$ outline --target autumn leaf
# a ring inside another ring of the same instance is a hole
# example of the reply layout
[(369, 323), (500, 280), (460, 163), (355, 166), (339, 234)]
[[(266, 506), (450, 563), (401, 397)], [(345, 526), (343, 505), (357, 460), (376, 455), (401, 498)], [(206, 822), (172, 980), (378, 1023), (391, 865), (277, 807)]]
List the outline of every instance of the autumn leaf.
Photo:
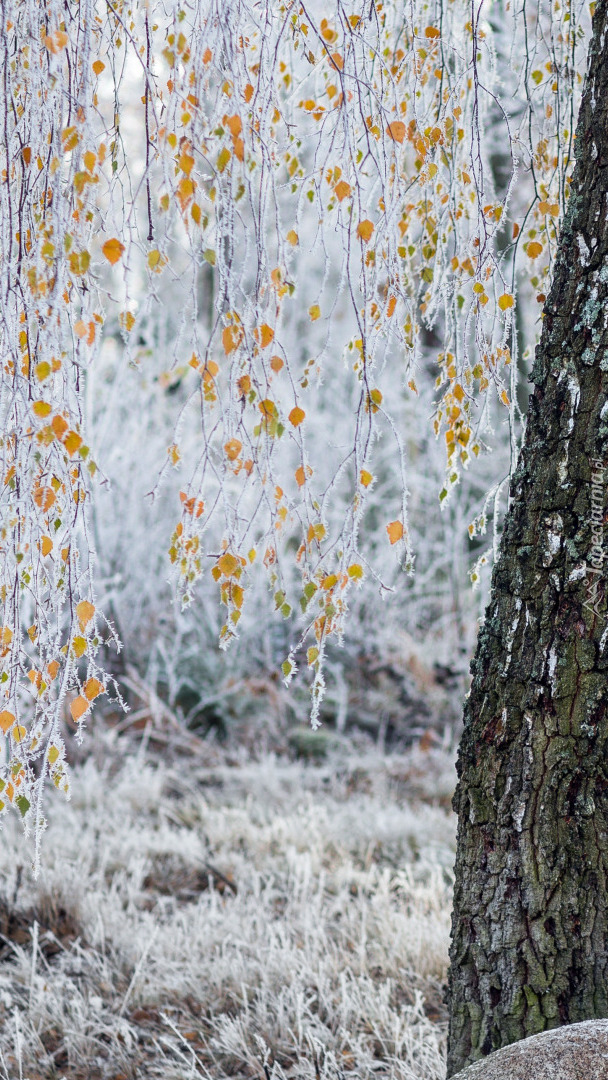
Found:
[(351, 193), (351, 186), (347, 182), (342, 180), (335, 186), (334, 190), (337, 197), (340, 202), (347, 198)]
[(539, 242), (536, 241), (528, 243), (526, 251), (527, 254), (530, 259), (535, 259), (541, 254), (543, 250), (543, 246)]
[(95, 613), (95, 607), (91, 602), (84, 600), (78, 603), (76, 607), (76, 614), (81, 628), (84, 632), (91, 621)]
[(117, 263), (120, 260), (125, 249), (125, 245), (121, 241), (116, 238), (111, 238), (104, 243), (102, 247), (102, 252), (105, 258), (113, 265)]
[(224, 444), (224, 448), (226, 455), (230, 461), (234, 461), (240, 454), (242, 448), (242, 444), (238, 439), (234, 438)]
[(357, 224), (357, 234), (366, 244), (370, 240), (374, 231), (374, 224), (370, 220), (366, 219)]
[(361, 482), (364, 487), (368, 487), (371, 483), (373, 479), (373, 475), (369, 471), (362, 469), (360, 473), (360, 478)]
[(53, 543), (51, 539), (47, 536), (43, 536), (40, 541), (42, 554), (43, 556), (47, 556), (51, 552), (53, 548)]
[(98, 59), (92, 63), (92, 68), (94, 72), (98, 77), (105, 69), (105, 64), (101, 60)]
[(300, 407), (296, 406), (290, 412), (288, 418), (291, 424), (295, 427), (299, 426), (305, 418), (305, 413)]
[(397, 520), (390, 523), (386, 526), (386, 529), (391, 545), (393, 545), (402, 539), (404, 530), (401, 522)]
[(254, 329), (254, 336), (260, 345), (262, 349), (268, 347), (274, 339), (274, 331), (268, 324), (264, 323), (258, 328)]
[(218, 560), (216, 564), (222, 574), (227, 577), (233, 576), (235, 572), (240, 565), (239, 561), (235, 556), (228, 552), (225, 552)]
[(5, 735), (10, 729), (15, 722), (15, 716), (11, 711), (4, 711), (0, 712), (0, 727)]
[(291, 246), (297, 246), (299, 242), (299, 238), (297, 232), (292, 229), (287, 234), (286, 238), (288, 242)]
[(75, 723), (77, 723), (84, 715), (90, 707), (90, 703), (86, 698), (80, 695), (70, 704), (70, 712)]
[(278, 373), (282, 369), (284, 365), (284, 361), (281, 357), (277, 355), (273, 355), (271, 358), (270, 365), (273, 372)]
[(320, 318), (321, 313), (320, 306), (316, 304), (309, 307), (309, 316), (311, 321), (315, 321)]
[(96, 677), (91, 677), (86, 682), (83, 689), (84, 691), (84, 695), (89, 702), (94, 700), (98, 696), (106, 691), (103, 685)]
[(513, 307), (514, 301), (514, 297), (510, 294), (504, 294), (499, 297), (498, 304), (499, 308), (504, 311)]
[(386, 132), (390, 139), (400, 144), (404, 141), (406, 133), (406, 125), (401, 121), (397, 120), (388, 125), (386, 129)]

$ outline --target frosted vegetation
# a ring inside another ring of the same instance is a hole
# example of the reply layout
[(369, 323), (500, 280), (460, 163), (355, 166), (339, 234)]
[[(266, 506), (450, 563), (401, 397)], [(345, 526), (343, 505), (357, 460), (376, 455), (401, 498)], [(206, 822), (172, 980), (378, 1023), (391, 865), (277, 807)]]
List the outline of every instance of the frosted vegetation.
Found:
[(197, 741), (162, 760), (158, 755), (103, 734), (96, 743), (96, 755), (73, 768), (72, 802), (52, 801), (38, 880), (23, 863), (21, 827), (14, 816), (5, 823), (0, 888), (0, 1076), (5, 1080), (134, 1080), (139, 1077), (274, 1080), (373, 1080), (443, 1080), (445, 1016), (442, 999), (447, 960), (455, 822), (447, 808), (454, 780), (453, 755), (439, 746), (386, 757), (368, 744), (342, 743), (319, 763), (233, 751)]
[[(237, 686), (264, 687), (283, 723), (306, 718), (391, 726), (411, 691), (398, 672), (391, 708), (369, 704), (408, 633), (433, 661), (462, 677), (483, 595), (471, 598), (466, 575), (479, 580), (493, 552), (486, 526), (498, 518), (520, 438), (525, 375), (569, 188), (573, 131), (590, 12), (583, 3), (444, 0), (335, 4), (330, 15), (322, 3), (191, 0), (66, 4), (57, 0), (8, 0), (3, 9), (2, 141), (0, 327), (0, 466), (0, 731), (0, 813), (15, 807), (41, 847), (44, 782), (69, 793), (68, 753), (62, 733), (66, 715), (82, 735), (94, 709), (123, 697), (135, 708), (139, 682), (181, 724), (228, 726), (248, 706)], [(224, 666), (216, 654), (239, 634), (242, 652)], [(274, 675), (293, 683), (289, 705), (282, 697)]]

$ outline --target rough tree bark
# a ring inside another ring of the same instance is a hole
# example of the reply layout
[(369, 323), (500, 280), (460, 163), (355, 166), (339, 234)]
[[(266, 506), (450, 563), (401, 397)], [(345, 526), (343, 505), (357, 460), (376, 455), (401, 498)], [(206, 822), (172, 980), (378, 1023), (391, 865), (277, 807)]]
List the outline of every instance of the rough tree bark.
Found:
[(449, 991), (450, 1020), (448, 1075), (498, 1048), (542, 1030), (587, 1019), (608, 1017), (608, 628), (602, 540), (608, 448), (608, 0), (599, 0), (595, 11), (587, 77), (578, 125), (573, 186), (534, 365), (527, 431), (512, 488), (490, 600), (472, 667), (473, 684), (466, 706), (455, 804), (459, 825)]

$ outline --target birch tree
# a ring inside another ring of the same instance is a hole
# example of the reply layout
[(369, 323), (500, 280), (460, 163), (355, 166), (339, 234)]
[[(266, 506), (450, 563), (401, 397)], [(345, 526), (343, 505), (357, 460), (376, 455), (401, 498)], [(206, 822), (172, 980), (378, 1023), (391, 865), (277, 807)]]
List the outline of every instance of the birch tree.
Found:
[[(412, 573), (404, 438), (392, 416), (391, 395), (416, 395), (423, 334), (435, 328), (436, 401), (428, 424), (445, 448), (445, 479), (436, 496), (447, 506), (464, 472), (492, 449), (494, 425), (508, 425), (512, 469), (517, 461), (522, 424), (516, 384), (541, 325), (556, 319), (555, 303), (577, 312), (572, 351), (590, 330), (580, 361), (565, 357), (546, 394), (574, 448), (583, 375), (600, 380), (601, 202), (595, 247), (592, 221), (577, 230), (580, 258), (566, 295), (564, 239), (551, 301), (544, 305), (572, 186), (572, 147), (590, 12), (583, 3), (431, 0), (317, 3), (196, 0), (2, 0), (1, 294), (0, 585), (0, 726), (7, 742), (0, 778), (0, 813), (15, 807), (41, 843), (45, 781), (69, 794), (69, 775), (59, 722), (66, 708), (81, 733), (97, 700), (116, 688), (100, 663), (100, 647), (120, 644), (109, 615), (97, 604), (90, 516), (105, 469), (89, 447), (84, 408), (88, 377), (109, 334), (120, 343), (121, 361), (145, 368), (147, 352), (163, 350), (167, 379), (184, 387), (165, 464), (149, 484), (154, 494), (173, 468), (183, 477), (166, 548), (179, 603), (194, 604), (202, 577), (212, 577), (223, 612), (222, 647), (234, 642), (252, 576), (265, 573), (279, 618), (300, 617), (300, 629), (283, 660), (282, 675), (289, 683), (301, 655), (310, 680), (312, 723), (318, 722), (326, 647), (344, 634), (349, 599), (365, 578), (379, 584), (389, 558)], [(470, 849), (481, 852), (499, 796), (516, 841), (531, 813), (523, 780), (516, 755), (509, 786), (492, 791), (499, 765), (485, 764), (480, 745), (502, 761), (536, 721), (518, 704), (503, 725), (495, 709), (475, 735), (489, 630), (482, 637), (461, 765), (461, 848), (452, 983), (452, 1067), (532, 1030), (579, 1014), (531, 1007), (540, 988), (531, 980), (521, 1025), (487, 1019), (497, 1007), (493, 955), (476, 996), (463, 876)], [(517, 545), (495, 574), (494, 660), (520, 677), (531, 608), (518, 591)], [(538, 567), (524, 578), (533, 592), (543, 573), (556, 598), (582, 549), (557, 503), (542, 526)], [(400, 494), (381, 522), (385, 554), (372, 558), (362, 522), (373, 491), (379, 440), (391, 441)], [(572, 679), (572, 638), (565, 628), (558, 647), (539, 631), (544, 660), (529, 678)], [(600, 442), (582, 448), (559, 463), (560, 490), (571, 504), (590, 451), (603, 461)], [(508, 477), (497, 476), (468, 531), (474, 537), (495, 520)], [(528, 454), (515, 477), (525, 500), (552, 474)], [(577, 610), (562, 622), (583, 642), (596, 641), (595, 617)], [(500, 995), (511, 1018), (517, 973), (506, 966)], [(185, 454), (184, 433), (196, 414), (199, 434), (194, 453)], [(341, 415), (339, 443), (314, 417)], [(582, 213), (582, 164), (571, 213)], [(599, 185), (600, 143), (589, 173)], [(580, 774), (568, 758), (563, 784)], [(535, 370), (551, 367), (544, 344)], [(479, 830), (469, 844), (464, 816)], [(492, 911), (482, 906), (482, 927), (489, 928)], [(469, 810), (478, 790), (481, 817)], [(535, 716), (546, 712), (539, 693)]]

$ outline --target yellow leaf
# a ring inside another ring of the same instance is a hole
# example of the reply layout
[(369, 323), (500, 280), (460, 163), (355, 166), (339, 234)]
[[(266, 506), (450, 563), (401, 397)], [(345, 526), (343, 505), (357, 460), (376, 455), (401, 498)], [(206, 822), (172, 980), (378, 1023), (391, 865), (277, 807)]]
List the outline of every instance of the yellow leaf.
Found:
[(59, 749), (54, 744), (49, 748), (48, 755), (48, 762), (52, 765), (56, 762), (59, 756)]
[(191, 215), (196, 225), (200, 225), (202, 217), (201, 213), (201, 209), (198, 203), (193, 203), (191, 210)]
[(290, 411), (289, 416), (289, 420), (294, 427), (298, 426), (302, 423), (305, 418), (305, 412), (301, 408), (296, 406)]
[(78, 658), (82, 657), (86, 651), (87, 647), (87, 642), (85, 638), (80, 636), (76, 636), (73, 640), (72, 645), (74, 654)]
[(35, 415), (40, 418), (45, 418), (50, 414), (51, 410), (51, 405), (48, 403), (40, 400), (34, 402), (32, 407)]
[(13, 636), (12, 630), (8, 626), (4, 626), (0, 631), (0, 642), (4, 645), (8, 645), (11, 643)]
[(45, 556), (51, 552), (53, 548), (53, 543), (51, 539), (47, 536), (43, 536), (41, 539), (41, 547), (42, 555)]
[(507, 393), (505, 389), (501, 393), (500, 397), (503, 404), (508, 407), (509, 405), (509, 398)]
[(84, 695), (89, 702), (95, 699), (97, 696), (106, 691), (103, 685), (96, 677), (90, 677), (84, 685)]
[(102, 252), (105, 258), (113, 265), (119, 261), (126, 247), (116, 238), (111, 238), (104, 243), (102, 247)]
[(242, 444), (237, 438), (233, 438), (224, 445), (224, 449), (229, 460), (234, 461), (240, 454), (242, 448)]
[(373, 479), (373, 475), (369, 471), (362, 469), (360, 473), (360, 478), (361, 482), (364, 487), (368, 487), (371, 483)]
[(231, 153), (225, 146), (220, 152), (217, 159), (217, 167), (219, 172), (223, 173), (229, 161), (230, 161)]
[(47, 671), (52, 681), (55, 679), (60, 669), (60, 663), (56, 660), (52, 660), (47, 666)]
[(128, 332), (130, 332), (135, 324), (135, 317), (129, 310), (120, 314), (119, 319), (121, 327)]
[(514, 297), (510, 294), (504, 294), (499, 297), (498, 304), (499, 308), (503, 311), (513, 307), (514, 301)]
[(349, 577), (357, 580), (362, 579), (364, 575), (363, 568), (358, 564), (351, 564), (348, 569), (348, 575)]
[(69, 455), (72, 456), (80, 447), (83, 441), (81, 436), (76, 431), (69, 431), (64, 441), (64, 445)]
[(51, 371), (51, 367), (49, 363), (44, 360), (36, 365), (34, 370), (36, 377), (39, 381), (43, 381), (50, 375)]
[(15, 721), (15, 715), (7, 710), (0, 712), (0, 727), (5, 735), (10, 729)]
[(85, 630), (88, 625), (91, 621), (95, 613), (95, 608), (93, 604), (88, 601), (84, 600), (78, 603), (76, 607), (76, 613), (81, 629)]
[(292, 229), (287, 234), (286, 238), (288, 242), (291, 246), (297, 246), (299, 242), (299, 238), (297, 232)]
[(25, 737), (27, 733), (26, 728), (20, 725), (17, 725), (12, 729), (11, 734), (13, 739), (16, 743), (20, 743)]
[(430, 39), (434, 39), (439, 37), (440, 33), (439, 29), (433, 26), (427, 26), (425, 29), (425, 36)]
[(406, 133), (406, 127), (404, 123), (398, 120), (393, 122), (386, 127), (386, 132), (390, 139), (400, 144), (403, 143)]
[(321, 582), (321, 585), (324, 590), (328, 590), (332, 588), (337, 583), (338, 579), (337, 574), (332, 574), (324, 577)]
[(403, 538), (403, 524), (399, 521), (393, 521), (386, 526), (386, 529), (391, 545), (396, 543)]
[(83, 159), (85, 166), (89, 173), (92, 173), (96, 163), (96, 154), (92, 151), (88, 151), (83, 154)]
[(105, 65), (102, 61), (98, 59), (92, 63), (92, 68), (95, 74), (99, 76), (105, 69)]
[(154, 271), (159, 271), (165, 264), (167, 260), (157, 248), (148, 252), (147, 259), (148, 268)]
[(258, 408), (265, 418), (271, 418), (277, 415), (277, 411), (275, 403), (270, 399), (265, 399), (258, 403)]
[(374, 231), (374, 225), (370, 220), (366, 219), (357, 224), (357, 234), (366, 244), (370, 240)]
[(240, 565), (239, 561), (235, 556), (228, 552), (225, 552), (218, 560), (216, 564), (222, 574), (227, 577), (231, 577)]
[(316, 321), (321, 316), (321, 311), (319, 305), (315, 304), (309, 308), (309, 314), (311, 321)]
[(543, 249), (542, 244), (535, 241), (531, 242), (527, 245), (527, 254), (529, 258), (534, 259), (538, 257), (542, 253)]
[(70, 712), (75, 723), (78, 722), (88, 710), (90, 706), (90, 702), (84, 697), (80, 695), (70, 704)]

